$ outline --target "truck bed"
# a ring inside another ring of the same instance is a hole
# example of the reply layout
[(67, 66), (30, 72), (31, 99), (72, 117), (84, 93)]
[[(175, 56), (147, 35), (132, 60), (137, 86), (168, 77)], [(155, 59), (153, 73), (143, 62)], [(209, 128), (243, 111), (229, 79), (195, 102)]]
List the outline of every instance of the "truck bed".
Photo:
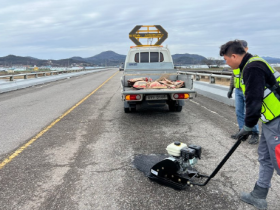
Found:
[(191, 93), (191, 95), (197, 93), (192, 89), (193, 90), (186, 88), (182, 88), (168, 89), (142, 89), (138, 90), (132, 87), (124, 87), (123, 92), (123, 94), (163, 94), (180, 93)]
[(161, 71), (151, 71), (151, 70), (148, 72), (134, 72), (134, 74), (125, 72), (121, 79), (122, 89), (124, 91), (141, 91), (136, 89), (129, 86), (127, 81), (130, 79), (142, 77), (151, 79), (154, 81), (158, 79), (162, 76), (166, 76), (166, 78), (172, 81), (180, 80), (184, 81), (186, 87), (182, 88), (170, 89), (146, 89), (142, 90), (144, 91), (148, 90), (149, 92), (153, 93), (153, 91), (161, 91), (162, 94), (164, 90), (168, 92), (166, 93), (171, 93), (179, 91), (185, 92), (186, 90), (191, 91), (193, 90), (193, 82), (191, 78), (192, 77), (191, 75), (179, 74), (175, 71), (173, 70), (168, 72), (167, 70)]

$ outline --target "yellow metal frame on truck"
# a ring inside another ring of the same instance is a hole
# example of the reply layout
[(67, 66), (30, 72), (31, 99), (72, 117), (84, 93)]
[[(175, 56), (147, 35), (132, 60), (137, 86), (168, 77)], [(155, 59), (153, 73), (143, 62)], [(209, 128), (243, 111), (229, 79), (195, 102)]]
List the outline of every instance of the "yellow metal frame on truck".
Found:
[[(138, 25), (133, 28), (133, 30), (129, 33), (129, 37), (138, 47), (153, 46), (159, 46), (167, 39), (168, 35), (168, 33), (164, 30), (162, 26), (158, 25)], [(156, 38), (159, 40), (153, 45), (144, 45), (138, 40), (141, 38), (145, 38), (147, 39), (152, 38)], [(144, 28), (142, 27), (146, 28), (146, 29), (139, 30), (142, 28)], [(154, 29), (150, 29), (152, 28), (156, 28), (156, 30)]]

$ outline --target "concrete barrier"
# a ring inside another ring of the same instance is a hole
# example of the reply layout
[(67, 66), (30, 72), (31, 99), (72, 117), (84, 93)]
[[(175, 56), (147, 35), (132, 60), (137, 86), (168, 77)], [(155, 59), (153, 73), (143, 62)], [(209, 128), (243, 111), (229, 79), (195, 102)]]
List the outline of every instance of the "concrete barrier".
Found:
[(104, 69), (100, 69), (98, 70), (86, 71), (80, 72), (70, 73), (55, 75), (45, 77), (41, 77), (29, 79), (20, 79), (12, 81), (1, 81), (0, 86), (0, 93), (8, 92), (33, 86), (47, 83), (55, 81), (73, 77), (91, 73), (102, 71), (104, 71)]
[(235, 106), (235, 95), (233, 91), (232, 97), (234, 98), (229, 99), (227, 96), (228, 91), (229, 87), (227, 86), (220, 85), (216, 84), (211, 84), (208, 82), (194, 81), (194, 88), (197, 93), (212, 99), (218, 101), (219, 101), (228, 105), (236, 107)]

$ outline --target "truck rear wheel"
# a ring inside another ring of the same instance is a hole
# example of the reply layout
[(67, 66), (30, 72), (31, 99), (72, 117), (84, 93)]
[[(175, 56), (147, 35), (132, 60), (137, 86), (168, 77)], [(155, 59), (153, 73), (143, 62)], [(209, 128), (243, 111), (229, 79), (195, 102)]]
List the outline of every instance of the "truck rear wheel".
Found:
[(130, 111), (129, 108), (124, 108), (124, 112), (127, 113), (131, 112)]
[(175, 104), (171, 104), (171, 103), (167, 106), (169, 106), (169, 111), (173, 112), (176, 111), (176, 107)]
[(182, 110), (182, 106), (177, 106), (176, 109), (177, 112), (181, 112)]

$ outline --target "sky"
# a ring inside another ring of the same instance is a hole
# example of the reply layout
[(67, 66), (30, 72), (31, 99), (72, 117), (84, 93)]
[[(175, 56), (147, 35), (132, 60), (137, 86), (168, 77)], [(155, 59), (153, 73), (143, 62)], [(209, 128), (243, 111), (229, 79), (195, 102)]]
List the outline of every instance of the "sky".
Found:
[(130, 47), (135, 44), (129, 39), (128, 33), (137, 25), (161, 25), (168, 33), (168, 37), (162, 45), (168, 46), (172, 54), (197, 54), (207, 57), (220, 58), (219, 53), (220, 46), (230, 40), (241, 39), (248, 41), (249, 52), (255, 55), (280, 58), (280, 0), (237, 0), (233, 1), (217, 0), (174, 0), (170, 1), (162, 0), (144, 0), (140, 1), (110, 0), (26, 0), (1, 0), (0, 17), (0, 58), (11, 54), (19, 56), (29, 56), (41, 59), (61, 59), (79, 56), (84, 58), (91, 57), (105, 51), (111, 50), (119, 54), (126, 55)]

